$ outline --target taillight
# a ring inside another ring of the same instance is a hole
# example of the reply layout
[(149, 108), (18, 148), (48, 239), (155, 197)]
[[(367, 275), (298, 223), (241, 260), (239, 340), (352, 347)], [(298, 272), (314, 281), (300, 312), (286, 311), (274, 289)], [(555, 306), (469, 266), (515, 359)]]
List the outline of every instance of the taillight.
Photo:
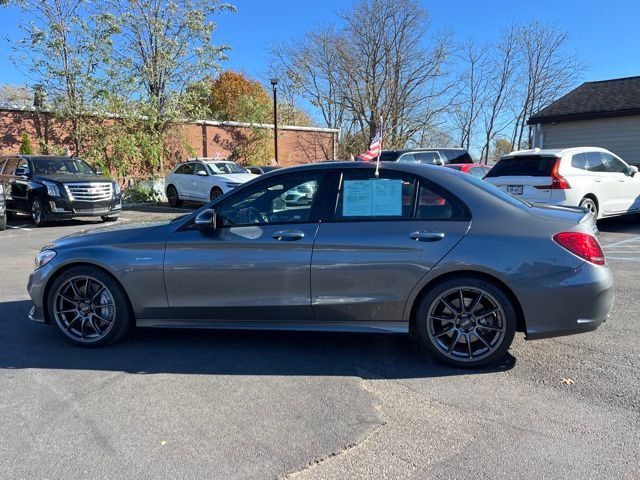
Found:
[(594, 236), (585, 233), (577, 232), (561, 232), (553, 236), (554, 241), (572, 253), (587, 261), (597, 265), (605, 265), (605, 258), (601, 248), (598, 242)]
[(558, 173), (561, 159), (557, 158), (555, 163), (551, 170), (552, 184), (548, 185), (537, 186), (534, 188), (541, 189), (571, 189), (571, 187), (567, 180), (561, 175)]

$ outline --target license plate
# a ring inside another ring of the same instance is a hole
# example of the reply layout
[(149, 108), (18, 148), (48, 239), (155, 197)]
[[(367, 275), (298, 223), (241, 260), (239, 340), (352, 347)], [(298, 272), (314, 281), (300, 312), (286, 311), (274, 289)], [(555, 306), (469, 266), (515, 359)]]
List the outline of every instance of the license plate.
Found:
[(518, 195), (522, 195), (523, 191), (523, 186), (521, 185), (508, 185), (507, 188), (507, 193)]

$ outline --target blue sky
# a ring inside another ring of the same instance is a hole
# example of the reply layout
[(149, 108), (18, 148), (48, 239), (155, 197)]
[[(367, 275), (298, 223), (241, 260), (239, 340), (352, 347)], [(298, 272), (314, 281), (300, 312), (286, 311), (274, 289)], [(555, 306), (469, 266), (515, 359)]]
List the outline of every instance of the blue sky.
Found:
[[(527, 21), (533, 18), (555, 25), (569, 33), (571, 50), (590, 66), (584, 73), (583, 81), (640, 75), (640, 0), (610, 0), (606, 2), (590, 0), (538, 0), (534, 1), (516, 0), (475, 0), (437, 1), (423, 0), (424, 7), (433, 15), (433, 29), (451, 31), (459, 42), (472, 37), (481, 41), (495, 38), (498, 30), (513, 21)], [(217, 17), (218, 26), (215, 42), (230, 44), (229, 60), (222, 67), (241, 70), (254, 77), (265, 80), (268, 55), (266, 48), (270, 43), (290, 39), (319, 24), (333, 21), (337, 12), (346, 9), (350, 2), (342, 0), (270, 0), (228, 0), (239, 9), (236, 14), (222, 14)], [(23, 84), (31, 82), (14, 68), (9, 58), (11, 51), (11, 40), (21, 36), (17, 25), (28, 20), (16, 8), (0, 8), (0, 84)]]

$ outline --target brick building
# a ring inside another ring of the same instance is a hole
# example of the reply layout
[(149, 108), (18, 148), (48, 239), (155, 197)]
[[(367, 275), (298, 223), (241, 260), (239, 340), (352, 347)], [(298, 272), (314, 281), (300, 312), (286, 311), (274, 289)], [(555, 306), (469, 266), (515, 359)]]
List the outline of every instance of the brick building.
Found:
[[(250, 124), (238, 122), (194, 121), (181, 124), (174, 127), (180, 131), (173, 138), (179, 137), (182, 142), (172, 142), (171, 149), (174, 153), (165, 167), (170, 168), (174, 162), (193, 156), (212, 157), (218, 156), (225, 157), (229, 155), (237, 142), (244, 142), (254, 128), (265, 129), (273, 133), (273, 124)], [(50, 145), (61, 147), (72, 144), (69, 134), (69, 126), (49, 112), (37, 112), (32, 109), (22, 108), (0, 108), (0, 154), (16, 153), (19, 149), (22, 135), (26, 132), (36, 150), (41, 140)], [(292, 126), (278, 126), (279, 165), (286, 166), (317, 162), (336, 158), (339, 131), (335, 129)]]

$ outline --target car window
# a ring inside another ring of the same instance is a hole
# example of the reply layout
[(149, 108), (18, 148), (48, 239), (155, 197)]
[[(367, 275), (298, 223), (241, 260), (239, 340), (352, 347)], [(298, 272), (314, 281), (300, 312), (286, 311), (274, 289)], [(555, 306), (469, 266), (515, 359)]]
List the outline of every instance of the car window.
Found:
[(198, 174), (198, 172), (204, 172), (206, 175), (207, 173), (205, 166), (201, 163), (196, 162), (192, 164), (193, 166), (193, 170), (194, 174)]
[(413, 210), (414, 195), (416, 184), (416, 178), (411, 175), (397, 172), (381, 172), (378, 178), (373, 171), (346, 171), (343, 175), (338, 194), (338, 199), (335, 214), (336, 220), (345, 220), (371, 218), (383, 219), (396, 218), (411, 218)]
[(471, 167), (469, 171), (470, 174), (478, 178), (483, 178), (486, 174), (486, 170), (482, 167)]
[(7, 160), (5, 159), (0, 159), (0, 174), (2, 174), (4, 170), (4, 165), (5, 165)]
[(604, 163), (600, 152), (585, 152), (584, 154), (586, 170), (594, 172), (604, 172), (608, 171), (608, 167)]
[(426, 152), (415, 152), (414, 154), (416, 163), (433, 164), (440, 162), (440, 157), (438, 152), (432, 151), (428, 151)]
[(70, 157), (40, 157), (38, 158), (32, 158), (31, 163), (33, 167), (34, 173), (41, 174), (82, 174), (95, 175), (96, 172), (82, 159)]
[(190, 164), (183, 164), (176, 169), (174, 173), (176, 174), (180, 174), (189, 175), (193, 174), (193, 166)]
[(504, 157), (488, 172), (487, 177), (518, 176), (527, 176), (542, 177), (551, 176), (552, 169), (556, 162), (557, 157), (553, 156), (529, 155), (531, 156)]
[(316, 203), (317, 195), (324, 176), (324, 172), (307, 172), (288, 175), (284, 175), (261, 182), (230, 197), (217, 208), (220, 226), (232, 226), (279, 223), (302, 223), (311, 221), (311, 214)]
[(588, 170), (587, 165), (587, 161), (584, 153), (577, 153), (572, 156), (571, 161), (571, 166), (575, 168), (584, 170)]
[(16, 167), (17, 169), (19, 159), (17, 158), (9, 158), (6, 163), (4, 171), (4, 174), (9, 175), (14, 175), (15, 173)]
[(206, 164), (212, 174), (234, 174), (247, 173), (247, 171), (237, 164), (232, 162), (210, 162)]
[(437, 192), (436, 187), (421, 179), (419, 190), (418, 200), (415, 217), (422, 220), (462, 219), (466, 217), (465, 210), (462, 205), (449, 194), (445, 192)]
[[(412, 153), (404, 153), (399, 157), (397, 161), (401, 163), (414, 163), (416, 162), (415, 155)], [(382, 161), (382, 156), (381, 159)]]
[(601, 152), (601, 157), (603, 162), (607, 167), (607, 171), (611, 172), (622, 173), (627, 172), (627, 165), (621, 160), (608, 153)]

